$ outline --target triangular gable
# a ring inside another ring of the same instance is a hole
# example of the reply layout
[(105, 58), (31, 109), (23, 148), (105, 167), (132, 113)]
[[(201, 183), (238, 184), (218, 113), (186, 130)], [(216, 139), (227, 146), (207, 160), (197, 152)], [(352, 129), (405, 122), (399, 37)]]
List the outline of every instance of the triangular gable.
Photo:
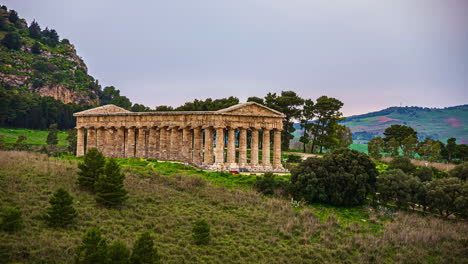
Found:
[(272, 116), (285, 117), (282, 113), (262, 105), (255, 102), (248, 102), (246, 103), (238, 104), (227, 108), (216, 111), (217, 113), (232, 114), (248, 115), (261, 116)]
[(123, 108), (110, 104), (108, 105), (102, 106), (90, 109), (75, 113), (74, 116), (82, 115), (95, 114), (100, 114), (119, 113), (127, 113), (131, 112)]

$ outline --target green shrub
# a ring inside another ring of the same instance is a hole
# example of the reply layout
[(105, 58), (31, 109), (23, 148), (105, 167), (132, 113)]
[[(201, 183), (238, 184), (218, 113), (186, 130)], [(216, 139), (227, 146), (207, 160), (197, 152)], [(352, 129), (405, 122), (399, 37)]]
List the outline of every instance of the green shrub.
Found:
[(466, 181), (468, 177), (468, 162), (464, 162), (464, 163), (458, 165), (449, 172), (449, 176), (451, 177), (455, 177), (461, 179), (462, 181)]
[(128, 197), (127, 192), (124, 188), (124, 183), (125, 175), (121, 172), (119, 164), (113, 159), (109, 159), (105, 164), (103, 172), (99, 177), (95, 184), (96, 198), (97, 202), (107, 206), (114, 206), (121, 205)]
[(296, 163), (298, 163), (302, 161), (302, 156), (293, 154), (289, 154), (291, 155), (287, 155), (287, 162)]
[(256, 177), (256, 181), (254, 184), (254, 188), (258, 191), (264, 194), (268, 195), (272, 195), (278, 186), (278, 182), (277, 182), (273, 173), (269, 172), (267, 172), (262, 176), (258, 176)]
[(17, 231), (23, 228), (23, 223), (22, 212), (20, 209), (14, 208), (7, 208), (2, 212), (1, 217), (0, 228), (5, 231), (12, 232)]
[(413, 173), (416, 168), (416, 166), (412, 164), (410, 159), (406, 157), (402, 156), (395, 156), (389, 163), (389, 168), (392, 169), (399, 169), (406, 173)]
[(108, 253), (107, 240), (101, 236), (101, 232), (99, 228), (90, 228), (83, 237), (82, 242), (78, 247), (76, 252), (75, 263), (78, 264), (88, 264), (103, 263), (107, 263), (108, 260), (107, 255)]
[(114, 264), (129, 264), (130, 262), (130, 257), (131, 253), (130, 250), (123, 241), (119, 240), (116, 240), (109, 246), (108, 251), (108, 257), (109, 263)]
[(433, 176), (433, 170), (429, 167), (418, 167), (414, 172), (414, 176), (418, 177), (420, 180), (420, 181), (424, 182), (432, 180)]
[(205, 245), (209, 243), (210, 239), (210, 227), (208, 223), (204, 220), (199, 220), (193, 223), (192, 234), (194, 240), (197, 245)]
[(18, 33), (14, 32), (12, 32), (5, 35), (5, 37), (1, 41), (3, 45), (9, 49), (18, 50), (21, 48), (22, 44), (21, 37)]
[(420, 186), (420, 182), (418, 178), (410, 175), (405, 174), (402, 170), (398, 169), (393, 169), (385, 172), (380, 175), (377, 180), (377, 191), (379, 194), (379, 199), (386, 204), (391, 201), (395, 202), (398, 208), (406, 207), (416, 200), (416, 195)]
[(157, 250), (154, 246), (154, 242), (152, 237), (149, 232), (145, 232), (139, 236), (134, 245), (130, 259), (131, 264), (149, 264), (160, 263), (160, 257), (158, 254)]
[(47, 220), (51, 226), (58, 227), (63, 227), (71, 223), (77, 215), (76, 211), (72, 205), (73, 201), (73, 197), (65, 190), (60, 187), (51, 197), (49, 202), (51, 206), (48, 210)]
[(78, 173), (78, 184), (82, 187), (94, 190), (94, 185), (98, 178), (103, 172), (105, 164), (105, 158), (102, 153), (95, 148), (90, 148), (84, 156), (84, 161), (77, 166), (80, 170)]
[(428, 206), (433, 209), (438, 211), (441, 215), (447, 217), (454, 213), (458, 214), (459, 216), (464, 217), (468, 216), (468, 184), (462, 181), (461, 179), (453, 177), (447, 178), (437, 179), (430, 182), (427, 187), (427, 196)]

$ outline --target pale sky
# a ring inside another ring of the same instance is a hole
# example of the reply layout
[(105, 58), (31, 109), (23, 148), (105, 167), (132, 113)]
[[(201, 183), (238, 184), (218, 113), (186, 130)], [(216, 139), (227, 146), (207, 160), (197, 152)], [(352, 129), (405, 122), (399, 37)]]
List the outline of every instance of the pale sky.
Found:
[(399, 105), (438, 107), (452, 106), (468, 103), (468, 0), (239, 0), (235, 1), (219, 0), (135, 0), (131, 1), (111, 0), (83, 0), (75, 1), (53, 0), (2, 0), (9, 9), (14, 9), (30, 23), (35, 18), (42, 28), (49, 27), (57, 30), (61, 38), (67, 38), (73, 43), (94, 77), (104, 86), (113, 85), (134, 102), (153, 107), (157, 105), (178, 105), (197, 99), (237, 96), (244, 102), (249, 95), (262, 97), (268, 92), (279, 92), (283, 90), (294, 90), (301, 96), (314, 99), (322, 95), (336, 97), (344, 102), (344, 115), (360, 114)]

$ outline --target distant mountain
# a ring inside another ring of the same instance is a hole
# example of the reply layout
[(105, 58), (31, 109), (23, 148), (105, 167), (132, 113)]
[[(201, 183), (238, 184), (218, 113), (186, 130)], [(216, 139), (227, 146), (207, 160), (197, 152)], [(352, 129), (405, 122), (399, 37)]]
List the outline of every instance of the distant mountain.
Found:
[[(453, 137), (457, 138), (457, 143), (468, 144), (468, 104), (458, 106), (443, 108), (405, 107), (391, 107), (383, 110), (360, 115), (349, 116), (342, 124), (351, 128), (355, 142), (365, 142), (378, 135), (382, 135), (385, 129), (393, 124), (400, 124), (409, 126), (413, 128), (418, 132), (418, 136), (421, 140), (427, 137), (440, 140), (445, 142), (448, 138)], [(299, 124), (294, 124), (297, 130), (294, 134), (297, 140), (301, 133)]]
[(410, 126), (416, 130), (420, 139), (427, 137), (444, 141), (451, 137), (457, 138), (458, 143), (468, 144), (468, 105), (457, 106), (444, 108), (403, 107), (391, 107), (380, 111), (347, 117), (343, 124), (351, 128), (354, 140), (369, 140), (374, 137), (383, 133), (386, 128), (393, 124), (400, 124)]

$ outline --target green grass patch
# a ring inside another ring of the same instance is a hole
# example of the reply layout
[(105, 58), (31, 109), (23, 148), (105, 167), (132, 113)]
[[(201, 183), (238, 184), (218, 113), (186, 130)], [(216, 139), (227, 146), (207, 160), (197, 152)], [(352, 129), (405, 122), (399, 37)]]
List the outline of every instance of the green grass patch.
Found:
[[(46, 141), (48, 133), (48, 131), (40, 130), (25, 129), (11, 128), (0, 128), (0, 136), (4, 136), (5, 143), (10, 144), (14, 144), (20, 135), (23, 135), (27, 137), (26, 144), (35, 145), (47, 145)], [(66, 138), (68, 133), (64, 131), (59, 131), (58, 134), (59, 143), (57, 144), (60, 146), (67, 146), (68, 144)]]

